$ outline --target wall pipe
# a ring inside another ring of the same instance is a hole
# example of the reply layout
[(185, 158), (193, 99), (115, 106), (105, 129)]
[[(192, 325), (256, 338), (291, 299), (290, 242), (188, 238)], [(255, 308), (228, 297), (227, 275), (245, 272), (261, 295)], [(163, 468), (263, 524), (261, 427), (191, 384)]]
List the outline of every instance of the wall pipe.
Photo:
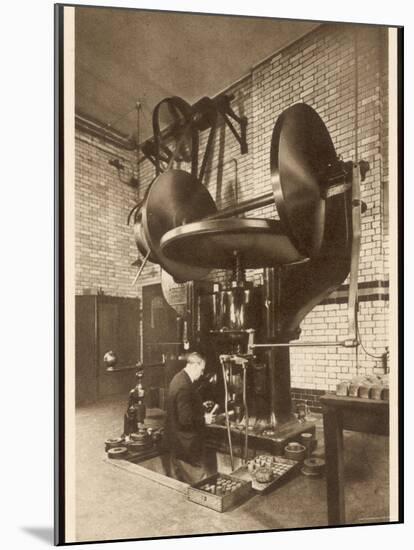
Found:
[(358, 346), (353, 340), (348, 341), (344, 341), (328, 342), (286, 342), (274, 343), (252, 344), (250, 347), (251, 349), (262, 348), (289, 347), (324, 347), (328, 346), (333, 347), (345, 347), (350, 348)]

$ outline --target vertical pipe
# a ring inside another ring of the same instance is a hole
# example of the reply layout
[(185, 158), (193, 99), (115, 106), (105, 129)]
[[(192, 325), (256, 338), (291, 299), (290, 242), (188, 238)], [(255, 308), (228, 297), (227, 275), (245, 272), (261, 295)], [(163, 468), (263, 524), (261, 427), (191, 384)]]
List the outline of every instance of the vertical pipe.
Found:
[(224, 384), (225, 396), (224, 404), (225, 408), (225, 413), (226, 427), (228, 439), (229, 448), (231, 465), (231, 470), (234, 471), (234, 466), (233, 449), (232, 444), (230, 424), (228, 408), (228, 403), (229, 399), (227, 381), (224, 360), (223, 356), (220, 356), (220, 361), (222, 369), (223, 380)]
[(243, 364), (243, 403), (244, 407), (245, 425), (245, 429), (244, 452), (244, 463), (246, 463), (248, 458), (248, 436), (249, 420), (249, 416), (247, 400), (247, 366)]
[(278, 424), (284, 423), (292, 419), (291, 381), (290, 372), (290, 347), (275, 348), (269, 352), (271, 362), (272, 380), (272, 412)]
[[(272, 425), (275, 427), (292, 419), (291, 383), (290, 380), (290, 351), (289, 347), (272, 348), (266, 352), (266, 356), (269, 370), (271, 421)], [(266, 327), (266, 337), (272, 341), (283, 342), (284, 340), (281, 330), (280, 305), (281, 287), (281, 269), (268, 268), (264, 270), (264, 293), (266, 313), (265, 325)]]

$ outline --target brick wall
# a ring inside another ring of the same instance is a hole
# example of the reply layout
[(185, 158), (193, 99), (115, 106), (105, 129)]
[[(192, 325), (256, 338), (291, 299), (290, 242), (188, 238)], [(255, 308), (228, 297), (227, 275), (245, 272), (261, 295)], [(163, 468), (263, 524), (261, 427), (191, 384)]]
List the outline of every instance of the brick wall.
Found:
[[(387, 36), (385, 28), (328, 24), (323, 25), (263, 62), (227, 91), (235, 96), (233, 103), (235, 111), (248, 117), (248, 153), (241, 156), (239, 146), (227, 127), (221, 127), (216, 135), (213, 160), (208, 167), (204, 181), (219, 208), (271, 191), (269, 164), (270, 140), (275, 121), (282, 111), (296, 102), (304, 101), (316, 109), (328, 128), (337, 152), (346, 161), (355, 159), (355, 124), (357, 129), (358, 157), (369, 161), (371, 169), (361, 187), (362, 199), (367, 203), (367, 210), (362, 219), (362, 245), (359, 278), (361, 288), (360, 319), (360, 333), (366, 349), (374, 355), (380, 355), (387, 344), (388, 278), (388, 247), (387, 76)], [(118, 181), (116, 171), (108, 165), (108, 154), (96, 149), (90, 137), (89, 142), (77, 141), (77, 200), (78, 212), (77, 233), (77, 290), (101, 287), (107, 292), (129, 296), (139, 294), (142, 285), (159, 281), (159, 268), (150, 264), (144, 270), (139, 286), (132, 290), (130, 284), (135, 271), (129, 265), (137, 256), (130, 231), (125, 224), (126, 215), (136, 199), (135, 192)], [(333, 390), (338, 380), (365, 373), (381, 372), (381, 361), (367, 355), (360, 348), (357, 357), (354, 349), (334, 348), (295, 348), (291, 353), (292, 387), (310, 392)], [(302, 323), (301, 340), (333, 340), (346, 336), (347, 325), (346, 285), (311, 312)], [(154, 175), (153, 165), (146, 161), (141, 166), (141, 182), (139, 192), (141, 197)], [(247, 214), (251, 217), (277, 217), (275, 206), (269, 206)], [(217, 280), (226, 280), (228, 273), (215, 270), (209, 277)], [(248, 271), (248, 278), (260, 283), (259, 271)], [(201, 152), (207, 136), (201, 136)], [(357, 113), (355, 107), (356, 97), (358, 101)]]
[[(90, 293), (95, 294), (101, 289), (107, 295), (130, 297), (136, 296), (136, 289), (131, 286), (137, 269), (130, 264), (137, 259), (137, 250), (131, 235), (131, 228), (127, 226), (128, 213), (136, 203), (137, 195), (136, 190), (121, 182), (116, 169), (108, 164), (109, 160), (116, 158), (122, 158), (126, 168), (120, 178), (127, 181), (134, 157), (131, 153), (77, 130), (76, 134), (75, 181), (75, 199), (76, 219), (75, 223), (76, 255), (76, 294)], [(156, 268), (154, 274), (160, 271)]]

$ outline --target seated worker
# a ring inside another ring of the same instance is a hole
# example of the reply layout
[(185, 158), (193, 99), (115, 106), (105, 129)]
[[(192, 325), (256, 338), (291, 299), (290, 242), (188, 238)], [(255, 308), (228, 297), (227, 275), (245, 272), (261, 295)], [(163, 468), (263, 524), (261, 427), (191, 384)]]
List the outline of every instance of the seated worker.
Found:
[(167, 402), (167, 411), (165, 433), (170, 452), (171, 474), (178, 480), (191, 484), (200, 481), (209, 475), (204, 440), (205, 425), (214, 422), (214, 415), (204, 412), (201, 396), (195, 387), (195, 382), (200, 379), (204, 371), (206, 362), (203, 356), (196, 352), (188, 353), (186, 366), (172, 378), (169, 388)]

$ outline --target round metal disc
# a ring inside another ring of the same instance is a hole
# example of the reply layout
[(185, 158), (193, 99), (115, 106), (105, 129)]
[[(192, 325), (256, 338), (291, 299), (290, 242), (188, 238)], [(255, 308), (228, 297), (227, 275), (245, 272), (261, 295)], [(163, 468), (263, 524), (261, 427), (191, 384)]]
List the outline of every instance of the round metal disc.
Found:
[(290, 264), (308, 260), (298, 252), (292, 244), (287, 236), (281, 232), (280, 224), (277, 220), (228, 218), (230, 219), (206, 220), (185, 225), (171, 230), (164, 235), (161, 241), (161, 249), (164, 255), (174, 261), (187, 263), (206, 268), (234, 268), (235, 254), (239, 254), (243, 268), (252, 268), (269, 267), (284, 264)]
[(286, 110), (279, 116), (273, 131), (271, 146), (271, 178), (276, 205), (285, 232), (303, 255), (314, 256), (320, 249), (324, 235), (325, 221), (325, 200), (322, 193), (327, 185), (327, 177), (330, 167), (338, 161), (330, 135), (319, 115), (308, 105), (302, 103), (294, 105)]
[(160, 241), (164, 234), (174, 228), (203, 218), (216, 212), (216, 207), (214, 201), (206, 188), (188, 173), (181, 170), (168, 170), (156, 178), (150, 187), (145, 204), (142, 210), (142, 222), (146, 239), (153, 255), (162, 268), (172, 275), (176, 281), (181, 282), (200, 279), (208, 275), (209, 269), (197, 267), (193, 262), (187, 262), (166, 257), (160, 247)]

